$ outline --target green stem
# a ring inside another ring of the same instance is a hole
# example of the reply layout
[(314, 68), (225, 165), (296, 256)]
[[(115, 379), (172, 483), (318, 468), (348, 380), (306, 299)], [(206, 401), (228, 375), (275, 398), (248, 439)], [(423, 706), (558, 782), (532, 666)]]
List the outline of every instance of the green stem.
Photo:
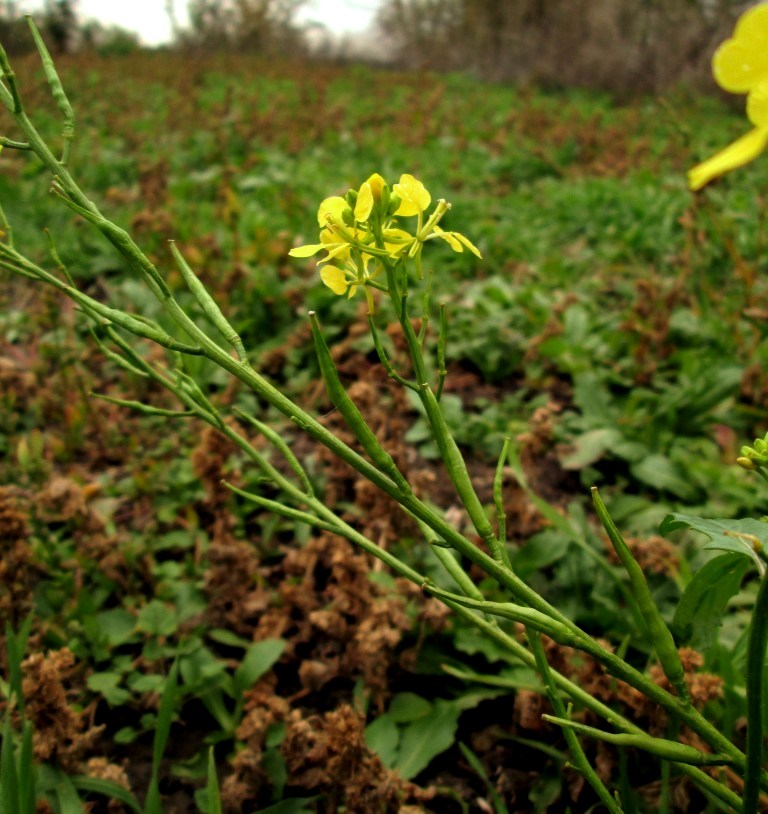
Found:
[[(610, 707), (604, 704), (568, 678), (550, 667), (554, 682), (560, 688), (575, 702), (590, 710), (623, 732), (638, 734), (646, 734), (643, 730)], [(532, 669), (537, 669), (536, 659), (517, 639), (503, 631), (492, 621), (455, 602), (447, 600), (446, 604), (459, 616), (470, 622), (480, 629), (484, 635), (495, 641)], [(675, 764), (680, 772), (689, 777), (703, 789), (736, 812), (742, 812), (741, 799), (727, 787), (696, 767), (684, 764)]]
[[(621, 808), (605, 786), (588, 760), (574, 731), (569, 727), (563, 726), (562, 731), (569, 748), (575, 766), (584, 776), (595, 791), (605, 807), (613, 814), (622, 814)], [(537, 668), (545, 685), (547, 693), (556, 716), (561, 720), (570, 717), (559, 695), (546, 655), (541, 639), (540, 633), (530, 628), (526, 628), (526, 634), (536, 662)]]
[(764, 702), (763, 685), (766, 648), (768, 641), (768, 578), (762, 577), (755, 605), (752, 615), (748, 647), (747, 668), (747, 718), (746, 763), (744, 798), (744, 814), (756, 814), (759, 809), (759, 799), (763, 757), (763, 724)]

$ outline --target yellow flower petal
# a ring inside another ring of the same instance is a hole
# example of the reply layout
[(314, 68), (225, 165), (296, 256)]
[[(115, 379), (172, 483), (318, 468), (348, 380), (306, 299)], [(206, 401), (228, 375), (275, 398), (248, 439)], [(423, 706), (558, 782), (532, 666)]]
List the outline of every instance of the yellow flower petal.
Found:
[(320, 226), (327, 227), (328, 221), (341, 223), (343, 210), (348, 209), (348, 205), (344, 198), (338, 196), (334, 196), (325, 199), (321, 202), (318, 212), (318, 222)]
[(768, 127), (768, 74), (765, 79), (752, 88), (748, 96), (747, 103), (747, 115), (752, 124), (758, 127)]
[(374, 200), (372, 190), (370, 183), (366, 181), (362, 185), (359, 190), (357, 200), (354, 211), (354, 217), (356, 222), (363, 223), (367, 221), (373, 208)]
[(346, 293), (348, 285), (344, 272), (335, 266), (325, 266), (320, 273), (321, 278), (324, 284), (333, 291), (336, 295), (342, 295)]
[(386, 184), (385, 180), (379, 173), (373, 173), (367, 180), (367, 182), (370, 186), (374, 201), (380, 201), (383, 188)]
[(431, 202), (431, 196), (422, 183), (409, 174), (402, 174), (399, 182), (394, 185), (393, 190), (398, 196), (401, 201), (400, 205), (394, 214), (397, 216), (412, 216), (424, 211), (428, 208)]
[(414, 239), (412, 235), (405, 230), (392, 228), (383, 230), (384, 248), (392, 255), (396, 255), (409, 246)]
[(293, 248), (289, 252), (289, 256), (300, 258), (309, 257), (326, 248), (326, 245), (322, 244), (309, 244)]
[(474, 254), (479, 258), (482, 259), (482, 255), (475, 245), (467, 238), (463, 234), (456, 232), (450, 233), (458, 240), (467, 248)]
[(463, 252), (463, 246), (456, 238), (452, 232), (447, 232), (443, 230), (438, 226), (434, 226), (434, 233), (448, 243), (454, 251), (461, 253)]
[(750, 9), (741, 16), (736, 26), (733, 37), (722, 44), (714, 54), (712, 66), (715, 79), (724, 90), (735, 93), (744, 93), (750, 90), (756, 83), (768, 78), (768, 3), (762, 3)]
[(697, 191), (714, 179), (755, 159), (768, 145), (768, 127), (762, 127), (753, 130), (733, 143), (711, 158), (699, 164), (688, 172), (688, 182), (690, 189)]

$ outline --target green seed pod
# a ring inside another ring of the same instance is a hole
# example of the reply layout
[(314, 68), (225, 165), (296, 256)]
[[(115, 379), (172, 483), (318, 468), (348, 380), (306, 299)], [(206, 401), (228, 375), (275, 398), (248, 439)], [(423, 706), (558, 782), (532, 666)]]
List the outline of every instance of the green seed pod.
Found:
[(611, 518), (595, 486), (591, 491), (596, 512), (628, 576), (632, 591), (647, 627), (653, 644), (664, 672), (680, 698), (686, 705), (690, 705), (691, 701), (684, 670), (676, 644), (654, 600), (643, 572)]

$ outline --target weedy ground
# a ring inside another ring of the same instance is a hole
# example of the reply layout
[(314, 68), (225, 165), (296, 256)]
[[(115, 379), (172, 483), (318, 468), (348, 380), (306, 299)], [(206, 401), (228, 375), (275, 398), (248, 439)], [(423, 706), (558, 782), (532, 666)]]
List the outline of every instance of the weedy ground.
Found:
[[(655, 529), (670, 509), (729, 517), (763, 512), (764, 498), (747, 474), (732, 465), (741, 443), (766, 431), (768, 290), (761, 265), (766, 164), (758, 163), (695, 199), (685, 188), (684, 170), (738, 133), (740, 121), (714, 99), (693, 98), (683, 89), (657, 100), (481, 84), (469, 78), (259, 61), (248, 58), (147, 54), (125, 58), (66, 57), (58, 67), (79, 117), (72, 168), (85, 190), (135, 235), (174, 286), (179, 283), (166, 244), (175, 238), (267, 373), (344, 436), (346, 431), (319, 383), (305, 313), (318, 311), (350, 394), (416, 489), (450, 512), (456, 502), (414, 405), (376, 363), (363, 308), (325, 290), (310, 262), (288, 259), (288, 249), (314, 236), (316, 204), (378, 171), (390, 179), (411, 171), (454, 207), (447, 219), (480, 247), (485, 260), (446, 251), (434, 261), (435, 285), (447, 307), (449, 371), (443, 405), (484, 500), (491, 504), (493, 473), (504, 436), (514, 437), (529, 490), (507, 472), (508, 531), (515, 569), (584, 627), (619, 648), (631, 629), (607, 549), (587, 508), (588, 486), (599, 484), (616, 522), (626, 531), (668, 617), (703, 553), (696, 539), (663, 540)], [(148, 781), (152, 731), (165, 673), (180, 652), (182, 697), (165, 760), (162, 788), (167, 812), (194, 810), (213, 743), (226, 810), (294, 811), (489, 811), (490, 784), (511, 811), (587, 811), (593, 800), (581, 777), (568, 768), (560, 731), (542, 722), (537, 677), (346, 543), (256, 511), (221, 486), (222, 477), (248, 490), (258, 478), (223, 438), (196, 426), (137, 415), (88, 395), (91, 391), (168, 406), (168, 396), (105, 360), (68, 301), (4, 276), (0, 288), (0, 615), (15, 626), (35, 614), (24, 679), (38, 760), (125, 783), (142, 798)], [(0, 154), (0, 194), (19, 246), (44, 258), (47, 227), (65, 264), (86, 289), (157, 316), (157, 309), (100, 236), (48, 197), (46, 173), (9, 149)], [(198, 377), (216, 398), (274, 422), (309, 460), (317, 488), (357, 526), (426, 571), (434, 570), (415, 529), (380, 495), (202, 362)], [(749, 585), (716, 631), (705, 615), (677, 632), (696, 700), (737, 743), (743, 735), (744, 627)], [(609, 678), (590, 659), (550, 643), (550, 663), (658, 734), (666, 724), (641, 696)], [(659, 810), (658, 767), (593, 742), (593, 763), (643, 810)], [(54, 136), (59, 124), (35, 62), (18, 63), (27, 103)], [(706, 804), (682, 778), (672, 778), (672, 810), (704, 810)], [(642, 646), (630, 655), (640, 667), (650, 658)], [(607, 568), (595, 570), (589, 551), (606, 557)]]

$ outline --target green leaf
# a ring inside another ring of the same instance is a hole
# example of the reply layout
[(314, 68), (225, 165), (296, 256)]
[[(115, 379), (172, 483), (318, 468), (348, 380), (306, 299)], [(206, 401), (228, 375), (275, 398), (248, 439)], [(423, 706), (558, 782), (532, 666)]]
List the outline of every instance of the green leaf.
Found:
[(143, 675), (137, 674), (129, 677), (128, 684), (132, 691), (139, 693), (161, 692), (165, 683), (165, 679), (162, 675), (156, 674), (147, 674)]
[(219, 643), (230, 647), (246, 649), (251, 645), (251, 641), (228, 630), (216, 628), (208, 631), (206, 635), (211, 639)]
[(103, 779), (85, 776), (73, 776), (71, 779), (74, 786), (78, 791), (82, 792), (99, 794), (111, 800), (120, 801), (136, 812), (141, 814), (142, 809), (138, 801), (131, 792), (116, 783)]
[(761, 574), (766, 568), (755, 550), (755, 543), (764, 547), (768, 546), (768, 524), (752, 518), (740, 519), (707, 519), (675, 513), (667, 516), (660, 526), (660, 532), (666, 536), (669, 532), (684, 528), (700, 532), (709, 537), (711, 541), (703, 547), (708, 550), (721, 550), (736, 553), (751, 558)]
[(394, 766), (397, 756), (400, 733), (396, 723), (389, 714), (383, 714), (373, 720), (365, 729), (365, 740), (368, 747), (378, 755), (386, 767), (390, 768)]
[(212, 746), (209, 750), (208, 761), (207, 784), (207, 796), (208, 814), (221, 814), (222, 807), (218, 779), (215, 760), (214, 750)]
[(400, 747), (396, 762), (393, 768), (406, 780), (414, 778), (430, 763), (433, 758), (453, 745), (461, 709), (454, 703), (438, 699), (429, 714), (416, 720), (405, 728), (401, 736)]
[(7, 706), (4, 718), (2, 745), (0, 752), (0, 804), (3, 814), (19, 814), (19, 795), (17, 771), (13, 743), (13, 736), (10, 717), (10, 706)]
[(611, 451), (613, 447), (623, 439), (621, 434), (616, 428), (601, 428), (588, 431), (572, 440), (574, 450), (562, 460), (561, 465), (565, 470), (577, 470), (594, 463), (604, 457), (606, 453)]
[(428, 701), (415, 693), (409, 692), (403, 692), (394, 696), (387, 711), (387, 715), (394, 723), (410, 723), (429, 714), (432, 710), (432, 704)]
[(687, 501), (694, 501), (698, 493), (697, 489), (692, 485), (684, 469), (664, 455), (654, 454), (647, 456), (630, 468), (634, 477), (655, 489), (667, 491)]
[(278, 639), (267, 639), (251, 645), (247, 650), (242, 661), (234, 673), (234, 683), (235, 691), (239, 693), (253, 686), (257, 680), (269, 670), (279, 659), (286, 645), (285, 641)]
[(114, 672), (101, 672), (91, 674), (87, 680), (87, 685), (89, 689), (100, 694), (111, 706), (115, 706), (123, 704), (130, 699), (130, 692), (119, 686), (122, 680), (122, 675)]
[(137, 622), (137, 627), (141, 630), (151, 635), (158, 636), (171, 636), (176, 630), (177, 626), (177, 622), (175, 610), (167, 604), (158, 600), (151, 600), (146, 606), (139, 611)]
[(546, 529), (529, 538), (523, 545), (512, 554), (512, 563), (516, 572), (524, 579), (528, 576), (560, 560), (566, 555), (573, 537), (557, 529)]
[(162, 814), (162, 805), (159, 790), (159, 774), (162, 757), (169, 736), (174, 713), (178, 703), (180, 694), (178, 687), (179, 661), (175, 659), (167, 678), (158, 710), (156, 726), (153, 741), (153, 752), (151, 776), (145, 804), (145, 814)]
[(128, 641), (135, 632), (137, 621), (135, 616), (122, 608), (115, 608), (97, 614), (96, 618), (101, 632), (109, 646), (117, 647)]
[(688, 634), (690, 645), (697, 649), (706, 649), (715, 642), (717, 632), (729, 601), (738, 591), (745, 573), (749, 568), (749, 560), (740, 553), (728, 553), (711, 560), (698, 570), (684, 592), (674, 615), (673, 624), (675, 628)]

